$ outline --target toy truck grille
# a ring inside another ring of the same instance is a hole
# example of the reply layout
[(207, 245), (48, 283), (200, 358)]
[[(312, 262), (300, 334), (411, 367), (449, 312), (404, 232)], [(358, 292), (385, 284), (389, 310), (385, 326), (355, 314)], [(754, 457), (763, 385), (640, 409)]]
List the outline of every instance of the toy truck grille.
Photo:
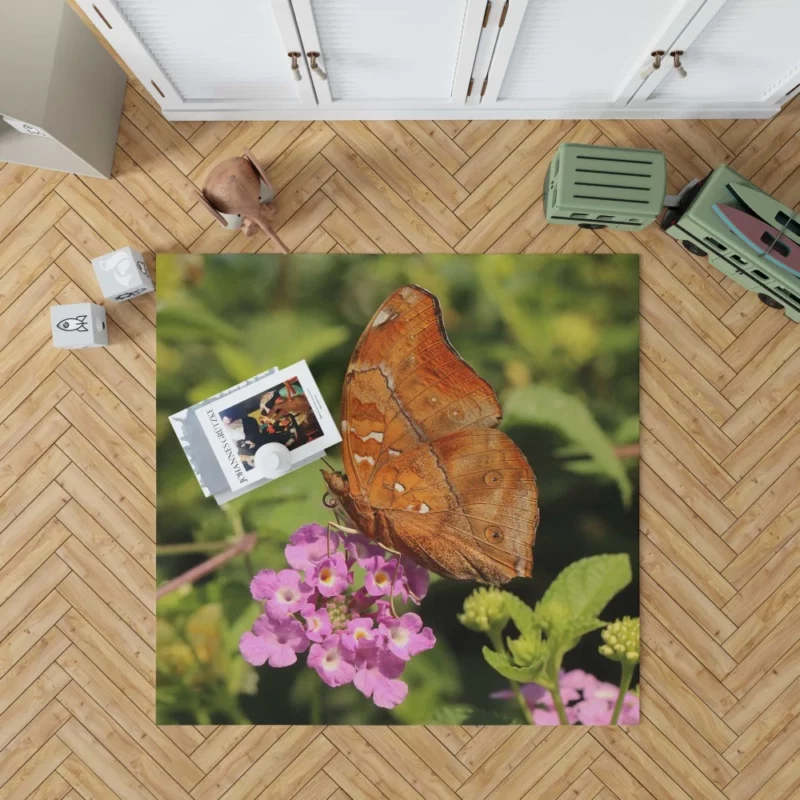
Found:
[(545, 179), (544, 198), (547, 219), (549, 223), (576, 224), (582, 227), (607, 227), (629, 230), (640, 230), (655, 221), (662, 209), (666, 190), (666, 162), (664, 154), (658, 151), (573, 144), (562, 144), (551, 162)]

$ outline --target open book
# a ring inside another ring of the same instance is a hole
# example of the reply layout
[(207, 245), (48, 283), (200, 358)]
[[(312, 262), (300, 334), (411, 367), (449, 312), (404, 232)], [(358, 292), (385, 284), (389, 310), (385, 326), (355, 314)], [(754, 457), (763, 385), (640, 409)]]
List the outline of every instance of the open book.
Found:
[(290, 455), (289, 472), (322, 458), (327, 448), (341, 442), (341, 437), (305, 360), (282, 369), (273, 368), (170, 416), (170, 421), (205, 495), (214, 497), (221, 505), (276, 478), (264, 475), (255, 452), (265, 444), (285, 446)]

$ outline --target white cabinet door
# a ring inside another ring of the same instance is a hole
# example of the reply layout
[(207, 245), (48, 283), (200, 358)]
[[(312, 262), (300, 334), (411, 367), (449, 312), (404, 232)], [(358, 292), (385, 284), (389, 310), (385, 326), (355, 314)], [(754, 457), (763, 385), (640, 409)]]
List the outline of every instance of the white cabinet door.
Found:
[(307, 63), (317, 52), (316, 63), (326, 76), (314, 72), (312, 79), (320, 107), (374, 109), (406, 109), (445, 108), (464, 104), (487, 0), (293, 0), (292, 4)]
[(316, 106), (316, 101), (305, 63), (300, 59), (298, 72), (292, 70), (289, 52), (301, 50), (289, 0), (119, 0), (78, 0), (79, 4), (144, 85), (165, 109), (184, 111), (215, 111), (257, 109), (290, 109)]
[(541, 108), (551, 111), (561, 109), (571, 114), (582, 109), (624, 106), (642, 83), (639, 73), (649, 64), (651, 52), (661, 48), (661, 42), (672, 41), (704, 0), (595, 0), (509, 0), (505, 23), (499, 31), (493, 59), (489, 67), (481, 106)]
[(633, 105), (683, 105), (700, 109), (709, 105), (732, 104), (783, 103), (799, 89), (800, 77), (800, 0), (709, 0), (705, 7), (668, 48), (672, 51), (684, 51), (680, 58), (687, 75), (683, 79), (669, 62), (640, 88), (633, 101)]

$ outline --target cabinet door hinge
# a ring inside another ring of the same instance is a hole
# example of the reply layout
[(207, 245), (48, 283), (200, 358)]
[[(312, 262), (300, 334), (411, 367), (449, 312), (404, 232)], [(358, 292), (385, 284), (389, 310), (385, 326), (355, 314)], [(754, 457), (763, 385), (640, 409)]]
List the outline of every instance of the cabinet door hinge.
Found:
[(491, 9), (491, 0), (487, 0), (487, 5), (486, 3), (485, 11), (482, 23), (482, 28), (486, 28)]
[(500, 19), (498, 27), (501, 28), (503, 27), (505, 22), (509, 7), (509, 0), (506, 0), (502, 10)]
[(469, 81), (468, 88), (466, 95), (468, 97), (471, 95), (474, 83), (474, 78), (471, 77)]
[(486, 77), (487, 78), (485, 78), (481, 88), (480, 97), (483, 97), (486, 91), (488, 83), (488, 73)]

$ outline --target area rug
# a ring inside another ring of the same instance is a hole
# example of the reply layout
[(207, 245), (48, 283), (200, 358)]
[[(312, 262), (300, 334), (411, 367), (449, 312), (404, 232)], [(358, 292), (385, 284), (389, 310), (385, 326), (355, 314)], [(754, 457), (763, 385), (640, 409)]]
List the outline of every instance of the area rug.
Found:
[(638, 257), (621, 255), (331, 255), (166, 255), (158, 257), (158, 352), (157, 703), (159, 724), (382, 724), (481, 725), (634, 724), (639, 721), (638, 460)]

